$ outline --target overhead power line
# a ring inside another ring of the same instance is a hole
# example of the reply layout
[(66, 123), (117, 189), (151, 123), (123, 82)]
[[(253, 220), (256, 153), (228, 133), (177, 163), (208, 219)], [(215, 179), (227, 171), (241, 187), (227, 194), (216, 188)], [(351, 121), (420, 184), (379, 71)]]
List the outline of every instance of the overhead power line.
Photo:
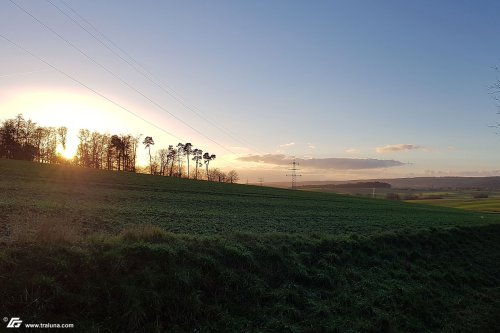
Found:
[(34, 15), (23, 7), (18, 4), (13, 0), (8, 0), (13, 4), (36, 21), (46, 29), (52, 33), (76, 50), (85, 57), (92, 62), (107, 72), (128, 87), (146, 99), (151, 103), (160, 109), (166, 112), (183, 124), (202, 136), (215, 144), (225, 150), (235, 155), (237, 154), (228, 148), (216, 141), (178, 117), (158, 103), (150, 98), (142, 92), (130, 84), (105, 66), (100, 63), (84, 51), (68, 40), (46, 24), (40, 20)]
[(8, 74), (0, 75), (0, 78), (10, 77), (17, 76), (27, 75), (37, 73), (50, 71), (49, 69), (45, 69), (43, 70), (39, 70), (26, 72), (22, 72), (12, 73)]
[(239, 137), (223, 126), (219, 125), (201, 112), (197, 107), (192, 106), (185, 102), (183, 97), (175, 90), (164, 83), (153, 74), (141, 65), (138, 61), (122, 48), (115, 43), (69, 5), (64, 0), (60, 0), (70, 11), (91, 28), (99, 34), (102, 38), (129, 58), (131, 61), (125, 59), (122, 55), (117, 52), (100, 38), (90, 31), (74, 18), (50, 0), (45, 0), (60, 12), (83, 30), (99, 43), (120, 59), (126, 63), (138, 73), (176, 101), (182, 106), (232, 139), (253, 148), (257, 151), (259, 151), (256, 147)]
[(150, 121), (142, 117), (136, 113), (115, 101), (94, 89), (86, 84), (60, 69), (50, 63), (42, 58), (38, 56), (29, 50), (18, 44), (0, 33), (0, 37), (13, 45), (23, 51), (60, 73), (66, 77), (87, 89), (97, 95), (111, 103), (116, 106), (138, 118), (157, 129), (179, 140), (184, 141), (183, 139), (176, 135), (162, 128)]
[[(29, 50), (0, 33), (0, 37), (14, 46), (21, 50), (25, 52), (34, 58), (45, 64), (54, 70), (78, 84), (82, 86), (96, 95), (100, 97), (121, 109), (141, 120), (145, 123), (165, 133), (178, 140), (186, 142), (186, 140), (172, 133), (152, 122), (146, 119), (135, 112), (126, 107), (96, 90), (92, 88), (88, 85), (53, 65), (44, 59), (38, 56)], [(232, 166), (236, 166), (232, 162), (222, 158), (226, 162)]]

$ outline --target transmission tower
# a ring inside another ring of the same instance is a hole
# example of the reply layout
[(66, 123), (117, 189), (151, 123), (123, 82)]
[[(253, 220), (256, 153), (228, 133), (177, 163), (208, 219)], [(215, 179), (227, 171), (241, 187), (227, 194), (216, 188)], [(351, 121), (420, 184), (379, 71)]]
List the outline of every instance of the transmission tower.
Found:
[(263, 186), (264, 179), (262, 177), (260, 178), (259, 179), (260, 186)]
[(296, 167), (300, 164), (296, 162), (295, 158), (294, 156), (293, 162), (290, 163), (292, 167), (289, 169), (287, 169), (291, 171), (291, 174), (287, 174), (286, 176), (291, 176), (292, 178), (292, 190), (295, 190), (296, 188), (296, 177), (299, 177), (303, 175), (301, 175), (296, 173), (296, 171), (300, 170), (300, 169)]

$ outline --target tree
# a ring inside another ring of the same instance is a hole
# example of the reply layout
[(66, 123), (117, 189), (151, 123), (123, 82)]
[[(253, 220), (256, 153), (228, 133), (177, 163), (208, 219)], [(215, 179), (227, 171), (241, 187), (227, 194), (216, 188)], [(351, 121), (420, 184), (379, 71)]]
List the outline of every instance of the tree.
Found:
[(184, 154), (184, 144), (182, 143), (178, 143), (177, 146), (177, 152), (178, 170), (178, 177), (181, 178), (182, 176), (181, 159), (181, 158)]
[(118, 171), (122, 170), (121, 169), (122, 160), (123, 156), (124, 144), (121, 138), (117, 135), (112, 135), (111, 140), (111, 146), (117, 159), (117, 163)]
[(210, 180), (209, 171), (209, 167), (210, 161), (214, 160), (216, 157), (216, 155), (214, 154), (210, 155), (207, 151), (206, 153), (204, 153), (203, 157), (206, 168), (207, 180)]
[(233, 183), (238, 181), (239, 180), (239, 176), (237, 172), (234, 170), (230, 170), (232, 171), (229, 171), (226, 178), (228, 182)]
[(169, 153), (168, 149), (163, 149), (165, 148), (158, 150), (157, 154), (156, 155), (158, 160), (159, 170), (159, 174), (164, 176), (168, 165), (169, 160), (168, 159), (168, 153)]
[(58, 129), (57, 127), (57, 132), (59, 141), (64, 151), (65, 149), (66, 151), (67, 133), (67, 127), (59, 127)]
[(171, 164), (170, 163), (170, 167), (169, 176), (171, 177), (173, 176), (173, 172), (174, 164), (177, 154), (177, 150), (175, 149), (174, 149), (173, 145), (169, 145), (168, 149), (169, 153), (168, 153), (167, 157)]
[(224, 172), (217, 168), (213, 168), (215, 169), (209, 170), (209, 177), (211, 181), (218, 182), (226, 182), (227, 176)]
[(198, 179), (198, 167), (203, 165), (202, 164), (200, 161), (203, 159), (203, 151), (200, 149), (194, 149), (193, 152), (193, 156), (192, 160), (195, 161), (195, 179)]
[(187, 158), (187, 177), (189, 180), (190, 176), (190, 166), (189, 164), (190, 160), (190, 156), (193, 152), (192, 145), (191, 143), (185, 143), (183, 147), (183, 152), (184, 154)]
[(146, 136), (143, 142), (143, 143), (145, 146), (146, 149), (147, 147), (149, 151), (150, 165), (150, 173), (153, 174), (153, 170), (152, 161), (151, 153), (150, 149), (151, 145), (154, 145), (154, 141), (152, 137), (148, 136)]

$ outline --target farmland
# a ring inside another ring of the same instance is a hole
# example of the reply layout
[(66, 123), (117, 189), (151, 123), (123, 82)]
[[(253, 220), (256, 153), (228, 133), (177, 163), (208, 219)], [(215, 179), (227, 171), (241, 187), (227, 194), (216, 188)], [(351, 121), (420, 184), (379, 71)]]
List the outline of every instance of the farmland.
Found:
[(242, 331), (259, 332), (457, 332), (495, 332), (500, 304), (500, 216), (493, 214), (411, 203), (320, 193), (228, 184), (5, 160), (0, 160), (0, 285), (0, 313), (6, 317), (20, 316), (26, 321), (75, 323), (75, 331), (198, 332)]
[(494, 216), (425, 205), (413, 205), (397, 202), (356, 198), (331, 194), (284, 190), (254, 186), (234, 185), (128, 173), (121, 173), (73, 167), (62, 167), (51, 165), (38, 165), (17, 161), (1, 161), (0, 166), (2, 192), (0, 196), (0, 206), (4, 214), (3, 218), (18, 221), (24, 219), (31, 221), (55, 217), (85, 226), (87, 232), (100, 231), (116, 232), (128, 224), (153, 224), (175, 233), (202, 234), (215, 234), (231, 232), (273, 232), (342, 235), (353, 233), (367, 235), (389, 231), (432, 227), (439, 228), (485, 224), (499, 219)]
[(394, 194), (398, 195), (400, 199), (410, 203), (430, 205), (455, 208), (486, 213), (500, 213), (500, 191), (489, 189), (477, 189), (473, 190), (461, 189), (437, 189), (391, 188), (387, 189), (383, 188), (377, 188), (374, 192), (372, 188), (333, 188), (325, 189), (311, 187), (306, 190), (310, 191), (332, 193), (362, 197), (367, 197), (384, 198), (389, 194)]

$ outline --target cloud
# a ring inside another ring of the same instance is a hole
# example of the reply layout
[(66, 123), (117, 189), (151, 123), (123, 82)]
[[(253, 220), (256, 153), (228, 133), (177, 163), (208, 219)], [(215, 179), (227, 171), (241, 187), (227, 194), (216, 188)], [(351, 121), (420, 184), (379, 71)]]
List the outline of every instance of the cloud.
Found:
[(293, 142), (289, 142), (291, 143), (288, 143), (284, 144), (278, 146), (280, 147), (289, 147), (295, 145), (295, 143)]
[(308, 148), (313, 149), (315, 149), (317, 147), (313, 145), (309, 145)]
[(349, 154), (358, 154), (359, 152), (359, 150), (355, 148), (348, 148), (350, 149), (346, 149), (345, 152)]
[(381, 147), (377, 147), (376, 150), (377, 153), (385, 153), (390, 152), (403, 151), (414, 150), (423, 149), (424, 147), (416, 145), (410, 144), (397, 144), (393, 145), (388, 145)]
[[(324, 169), (347, 170), (351, 170), (372, 169), (392, 167), (404, 165), (402, 162), (394, 160), (365, 159), (343, 158), (319, 158), (303, 159), (297, 158), (296, 160), (302, 168)], [(248, 162), (253, 162), (280, 165), (286, 165), (290, 163), (292, 159), (283, 154), (267, 154), (265, 155), (251, 155), (240, 157), (237, 160)]]

